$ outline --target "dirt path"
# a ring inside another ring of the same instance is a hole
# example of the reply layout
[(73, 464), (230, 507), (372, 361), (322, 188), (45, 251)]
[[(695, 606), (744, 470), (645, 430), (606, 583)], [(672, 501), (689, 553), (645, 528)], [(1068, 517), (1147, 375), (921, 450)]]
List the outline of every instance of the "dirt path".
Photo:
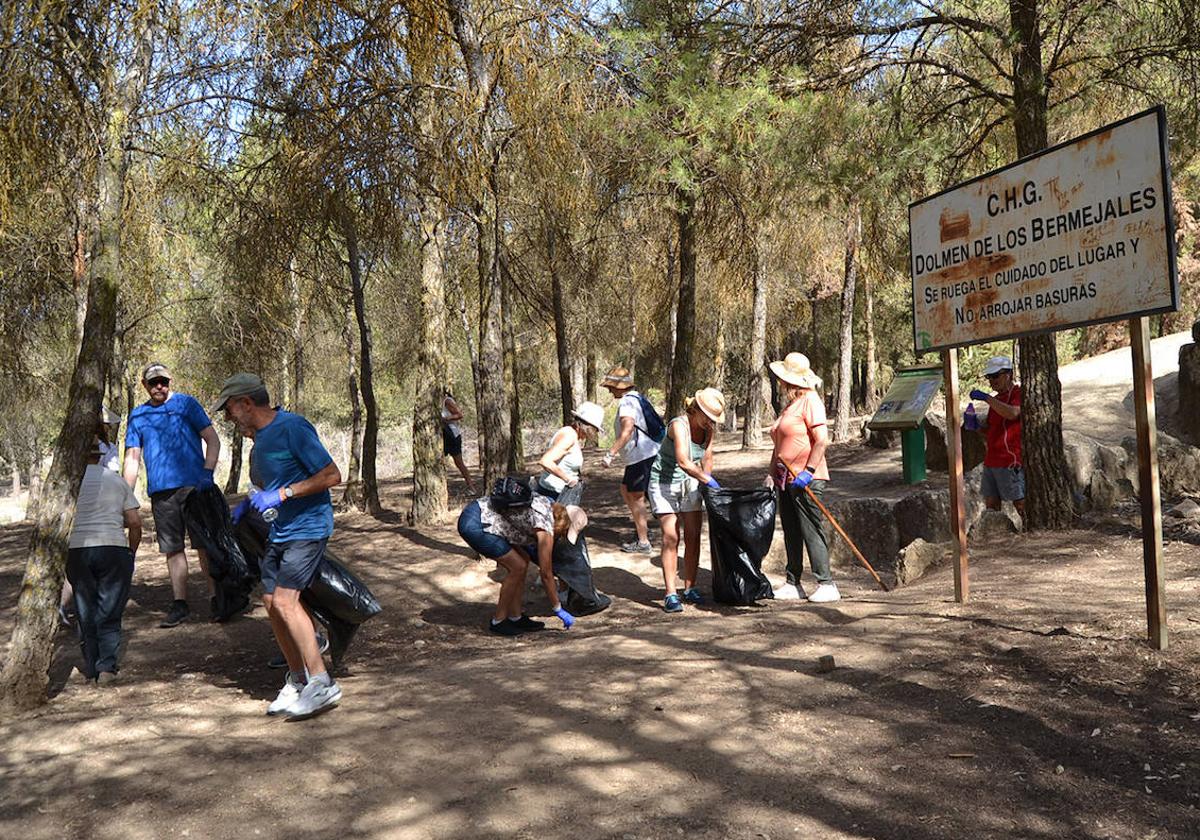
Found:
[[(759, 608), (705, 608), (670, 617), (657, 607), (661, 581), (657, 566), (614, 550), (629, 528), (615, 501), (614, 470), (593, 483), (591, 545), (598, 586), (615, 597), (613, 608), (576, 626), (506, 641), (480, 632), (496, 593), (488, 565), (471, 562), (451, 525), (417, 531), (398, 517), (339, 516), (335, 547), (369, 583), (386, 606), (351, 649), (341, 708), (311, 722), (290, 724), (263, 716), (280, 676), (262, 666), (273, 650), (262, 608), (228, 625), (195, 623), (167, 631), (155, 627), (169, 593), (162, 562), (149, 549), (140, 560), (127, 619), (128, 645), (120, 687), (95, 691), (68, 675), (76, 651), (65, 633), (55, 669), (55, 699), (39, 714), (0, 726), (0, 837), (39, 838), (670, 838), (1195, 838), (1200, 821), (1197, 656), (1200, 651), (1200, 557), (1192, 545), (1168, 545), (1171, 649), (1157, 654), (1145, 646), (1139, 540), (1118, 522), (1106, 530), (1022, 538), (972, 552), (972, 603), (956, 606), (948, 569), (895, 594), (878, 593), (853, 569), (837, 572), (846, 599), (836, 605), (769, 603)], [(0, 639), (9, 635), (27, 531), (14, 525), (0, 531)], [(721, 453), (716, 468), (728, 485), (759, 477), (765, 453)], [(392, 485), (385, 504), (403, 510), (405, 486)], [(834, 655), (837, 669), (820, 674), (815, 661)], [(781, 572), (780, 549), (768, 560), (771, 573)]]

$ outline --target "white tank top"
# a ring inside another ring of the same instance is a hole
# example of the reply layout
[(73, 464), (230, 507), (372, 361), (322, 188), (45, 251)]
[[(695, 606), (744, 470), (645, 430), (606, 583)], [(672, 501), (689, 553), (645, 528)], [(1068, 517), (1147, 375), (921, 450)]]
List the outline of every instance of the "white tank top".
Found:
[[(583, 463), (582, 449), (578, 441), (556, 462), (557, 466), (577, 481), (580, 477)], [(539, 480), (544, 485), (560, 493), (566, 486), (566, 482), (558, 476), (544, 470)], [(547, 447), (551, 446), (558, 433), (557, 431), (548, 442)]]

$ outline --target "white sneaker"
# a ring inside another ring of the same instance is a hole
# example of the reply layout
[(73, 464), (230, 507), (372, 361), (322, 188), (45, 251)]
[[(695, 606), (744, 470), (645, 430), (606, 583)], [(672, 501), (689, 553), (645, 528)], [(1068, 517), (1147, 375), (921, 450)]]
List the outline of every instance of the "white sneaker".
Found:
[(287, 711), (288, 721), (295, 721), (308, 719), (332, 708), (337, 704), (341, 697), (341, 689), (332, 679), (328, 685), (318, 680), (310, 680), (301, 693), (299, 698)]
[(807, 597), (809, 601), (815, 603), (828, 603), (840, 601), (840, 594), (836, 586), (832, 583), (820, 584), (814, 592)]
[(269, 706), (266, 713), (272, 717), (286, 712), (300, 697), (305, 686), (298, 677), (289, 672), (284, 685), (277, 697)]
[(805, 600), (807, 596), (802, 589), (795, 585), (790, 583), (786, 583), (774, 589), (774, 596), (776, 600)]

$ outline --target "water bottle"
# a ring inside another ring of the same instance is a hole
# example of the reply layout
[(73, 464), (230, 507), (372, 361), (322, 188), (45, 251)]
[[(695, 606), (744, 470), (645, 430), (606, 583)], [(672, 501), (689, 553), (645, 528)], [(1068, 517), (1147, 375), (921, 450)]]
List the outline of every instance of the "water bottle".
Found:
[(969, 402), (965, 409), (963, 427), (969, 431), (976, 431), (979, 427), (978, 422), (973, 402)]
[(269, 524), (276, 520), (279, 515), (279, 509), (276, 507), (266, 509), (262, 514), (262, 519)]

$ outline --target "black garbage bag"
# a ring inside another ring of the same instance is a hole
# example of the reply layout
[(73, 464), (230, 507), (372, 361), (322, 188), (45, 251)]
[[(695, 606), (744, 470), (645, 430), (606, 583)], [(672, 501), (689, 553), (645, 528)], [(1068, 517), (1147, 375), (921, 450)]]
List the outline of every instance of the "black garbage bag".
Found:
[(568, 592), (563, 607), (574, 616), (584, 616), (600, 612), (610, 606), (611, 598), (595, 589), (589, 555), (585, 537), (581, 534), (574, 545), (564, 538), (555, 542), (553, 556), (553, 574), (566, 585)]
[(213, 484), (206, 488), (198, 488), (189, 493), (183, 504), (183, 511), (192, 539), (206, 552), (210, 576), (214, 579), (214, 596), (216, 600), (215, 620), (221, 623), (245, 611), (250, 604), (250, 593), (259, 578), (257, 562), (249, 561), (234, 535), (228, 507), (222, 491)]
[(775, 597), (770, 582), (761, 570), (762, 561), (770, 549), (775, 528), (776, 500), (774, 491), (768, 487), (751, 490), (713, 489), (703, 486), (702, 490), (708, 515), (714, 600), (720, 603), (734, 605), (753, 605), (757, 600)]
[[(301, 595), (301, 599), (315, 614), (318, 609), (323, 617), (350, 625), (360, 624), (382, 611), (382, 607), (366, 585), (344, 565), (339, 561), (334, 552), (327, 548), (323, 559), (313, 580)], [(255, 564), (261, 559), (267, 542), (270, 527), (255, 510), (250, 510), (240, 521), (235, 532), (239, 544), (247, 556), (253, 556)], [(327, 621), (321, 620), (333, 633), (333, 629)]]

